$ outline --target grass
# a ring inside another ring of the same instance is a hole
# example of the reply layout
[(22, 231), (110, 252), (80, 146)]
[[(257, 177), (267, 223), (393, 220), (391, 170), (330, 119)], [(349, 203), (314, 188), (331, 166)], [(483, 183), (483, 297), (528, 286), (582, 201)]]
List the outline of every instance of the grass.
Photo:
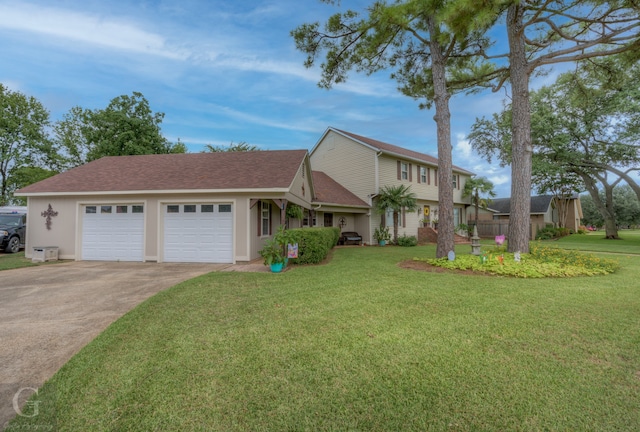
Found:
[(608, 240), (604, 238), (604, 231), (595, 232), (591, 232), (585, 235), (573, 235), (561, 238), (555, 241), (548, 241), (540, 242), (546, 245), (554, 245), (566, 249), (573, 249), (594, 252), (602, 252), (622, 254), (629, 254), (640, 255), (640, 230), (620, 230), (619, 235), (620, 239), (616, 240)]
[(20, 252), (11, 254), (9, 253), (0, 252), (0, 271), (34, 266), (53, 263), (62, 261), (48, 261), (45, 263), (33, 263), (31, 259), (26, 259), (24, 251)]
[[(640, 429), (640, 298), (637, 281), (640, 276), (640, 256), (620, 256), (621, 269), (612, 275), (563, 279), (522, 279), (423, 272), (399, 268), (397, 263), (417, 255), (434, 256), (433, 246), (412, 248), (376, 247), (337, 249), (329, 265), (299, 267), (282, 274), (213, 273), (185, 282), (153, 297), (116, 322), (76, 355), (40, 391), (40, 397), (55, 400), (55, 412), (33, 418), (21, 417), (9, 425), (16, 429), (55, 422), (60, 430), (80, 431), (199, 430), (215, 431), (332, 430), (446, 430), (459, 431), (482, 430), (566, 430), (631, 431)], [(467, 246), (458, 249), (458, 255), (469, 252)]]

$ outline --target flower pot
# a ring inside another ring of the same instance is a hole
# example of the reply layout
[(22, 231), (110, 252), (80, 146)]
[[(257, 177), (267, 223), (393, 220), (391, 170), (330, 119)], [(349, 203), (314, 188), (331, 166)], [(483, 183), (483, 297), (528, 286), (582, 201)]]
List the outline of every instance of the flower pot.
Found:
[(386, 245), (386, 241), (384, 240), (380, 240), (379, 242), (379, 246), (384, 246)]
[(270, 265), (270, 268), (271, 272), (276, 273), (278, 273), (282, 271), (284, 266), (284, 262), (277, 262), (279, 263), (274, 263)]

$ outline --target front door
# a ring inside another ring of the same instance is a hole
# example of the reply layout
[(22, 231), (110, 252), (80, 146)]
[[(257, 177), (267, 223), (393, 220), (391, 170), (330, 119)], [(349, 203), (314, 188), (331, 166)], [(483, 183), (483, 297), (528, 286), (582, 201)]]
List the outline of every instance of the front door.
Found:
[(324, 213), (324, 227), (333, 227), (333, 213)]

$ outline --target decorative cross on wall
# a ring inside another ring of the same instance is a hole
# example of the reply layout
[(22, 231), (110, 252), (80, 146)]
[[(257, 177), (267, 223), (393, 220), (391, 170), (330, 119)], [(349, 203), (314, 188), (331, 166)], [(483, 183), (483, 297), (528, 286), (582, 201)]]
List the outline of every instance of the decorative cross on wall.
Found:
[(46, 220), (45, 224), (48, 230), (52, 229), (51, 228), (52, 221), (52, 217), (58, 216), (58, 212), (53, 210), (53, 209), (50, 203), (47, 210), (41, 213), (41, 217), (42, 216), (46, 218)]

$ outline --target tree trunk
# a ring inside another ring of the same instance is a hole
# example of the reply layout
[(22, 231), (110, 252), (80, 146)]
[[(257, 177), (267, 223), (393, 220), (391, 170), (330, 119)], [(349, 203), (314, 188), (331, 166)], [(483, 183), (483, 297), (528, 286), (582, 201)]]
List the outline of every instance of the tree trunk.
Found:
[(398, 212), (394, 210), (393, 215), (393, 220), (394, 240), (394, 244), (397, 244), (398, 234), (399, 218), (399, 214)]
[(438, 41), (439, 31), (433, 16), (428, 16), (427, 21), (429, 29), (435, 109), (435, 114), (434, 118), (437, 128), (438, 166), (438, 190), (439, 214), (436, 257), (440, 258), (447, 256), (449, 252), (454, 250), (455, 243), (453, 213), (453, 193), (452, 156), (449, 101), (450, 95), (447, 88), (445, 68), (447, 60)]
[(529, 100), (529, 79), (530, 73), (526, 55), (524, 29), (523, 22), (524, 8), (519, 2), (508, 7), (507, 16), (507, 28), (510, 52), (510, 74), (512, 90), (512, 176), (510, 208), (510, 216), (508, 230), (508, 251), (529, 253), (530, 228), (530, 211), (532, 162), (531, 118)]
[(603, 203), (599, 194), (598, 188), (596, 183), (592, 177), (583, 173), (578, 173), (583, 179), (587, 190), (592, 198), (597, 210), (603, 216), (605, 227), (605, 235), (607, 239), (619, 239), (618, 235), (617, 226), (613, 204), (613, 186), (603, 182), (603, 184), (607, 198), (605, 203)]

